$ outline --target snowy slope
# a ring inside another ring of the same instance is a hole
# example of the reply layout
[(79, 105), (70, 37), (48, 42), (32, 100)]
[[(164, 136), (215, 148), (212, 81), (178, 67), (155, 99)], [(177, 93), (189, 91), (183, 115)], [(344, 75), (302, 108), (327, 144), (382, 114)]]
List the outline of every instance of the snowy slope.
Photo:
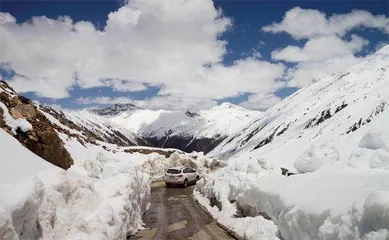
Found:
[[(57, 169), (57, 167), (42, 159), (41, 158), (22, 146), (17, 140), (5, 132), (4, 130), (0, 129), (0, 171), (0, 183), (5, 183), (9, 184), (14, 183), (28, 179), (40, 172), (53, 169)], [(13, 159), (13, 161), (9, 160)]]
[[(310, 86), (297, 92), (270, 109), (239, 133), (225, 140), (208, 155), (227, 158), (228, 166), (204, 177), (196, 186), (195, 196), (219, 222), (246, 239), (308, 239), (361, 239), (366, 240), (389, 239), (389, 54), (389, 44), (362, 62), (342, 72), (324, 78)], [(288, 177), (281, 175), (281, 166), (298, 174)], [(274, 222), (279, 230), (274, 231)]]
[[(235, 135), (225, 140), (209, 154), (227, 159), (251, 156), (262, 156), (269, 164), (290, 169), (294, 169), (294, 161), (313, 143), (325, 143), (331, 145), (341, 145), (340, 157), (341, 162), (348, 162), (348, 157), (360, 139), (369, 129), (370, 123), (376, 121), (379, 116), (389, 108), (389, 46), (386, 46), (363, 62), (342, 72), (327, 77), (304, 89), (300, 90), (265, 112), (251, 124)], [(387, 128), (387, 124), (381, 128)]]
[(239, 132), (243, 127), (256, 118), (261, 115), (261, 112), (248, 110), (230, 103), (224, 103), (219, 106), (197, 112), (161, 110), (133, 109), (111, 116), (112, 114), (105, 114), (109, 120), (118, 125), (129, 130), (150, 141), (155, 145), (159, 147), (174, 147), (182, 150), (189, 151), (194, 150), (208, 152), (222, 140), (229, 136)]
[(109, 121), (105, 118), (86, 110), (72, 110), (64, 109), (62, 110), (52, 106), (44, 106), (39, 108), (52, 123), (58, 126), (57, 131), (68, 134), (70, 138), (76, 138), (82, 141), (87, 142), (100, 141), (113, 144), (120, 146), (147, 145), (144, 141), (132, 132)]

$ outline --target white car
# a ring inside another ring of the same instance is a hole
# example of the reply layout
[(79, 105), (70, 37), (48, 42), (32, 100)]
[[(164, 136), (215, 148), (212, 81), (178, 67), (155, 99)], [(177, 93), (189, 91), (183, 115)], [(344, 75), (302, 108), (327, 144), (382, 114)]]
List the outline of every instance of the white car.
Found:
[(194, 183), (199, 180), (199, 176), (196, 171), (189, 167), (185, 167), (184, 166), (180, 167), (173, 167), (166, 170), (164, 179), (167, 187), (169, 187), (174, 184), (179, 184), (185, 186), (183, 187), (187, 187), (190, 183)]

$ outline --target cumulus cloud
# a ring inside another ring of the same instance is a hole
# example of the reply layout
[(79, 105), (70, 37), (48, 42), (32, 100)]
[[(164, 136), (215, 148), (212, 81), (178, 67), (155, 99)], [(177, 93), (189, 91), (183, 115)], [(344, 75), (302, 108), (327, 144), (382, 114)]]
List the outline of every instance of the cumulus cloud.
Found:
[(338, 56), (342, 56), (352, 54), (358, 52), (365, 46), (370, 42), (356, 35), (352, 35), (350, 41), (346, 41), (334, 35), (328, 35), (330, 36), (325, 36), (314, 38), (308, 40), (303, 47), (292, 46), (288, 46), (282, 49), (279, 49), (272, 52), (272, 58), (276, 60), (283, 60), (289, 62), (325, 61), (333, 58)]
[(330, 35), (326, 36), (316, 37), (308, 40), (303, 47), (293, 46), (288, 46), (284, 48), (273, 51), (271, 55), (274, 60), (280, 60), (293, 63), (298, 63), (294, 66), (289, 68), (284, 78), (288, 81), (287, 85), (290, 87), (303, 87), (309, 85), (323, 77), (329, 74), (343, 70), (361, 61), (363, 58), (354, 56), (355, 54), (361, 51), (364, 46), (368, 45), (368, 41), (356, 35), (352, 35), (349, 41), (341, 39), (341, 38), (335, 35)]
[(135, 92), (147, 90), (148, 87), (145, 84), (138, 82), (126, 80), (116, 79), (105, 79), (100, 81), (107, 87), (111, 87), (115, 90), (121, 92)]
[(226, 52), (226, 42), (218, 38), (231, 26), (231, 20), (223, 15), (221, 10), (215, 8), (211, 0), (188, 1), (184, 0), (133, 0), (116, 11), (109, 13), (105, 28), (100, 31), (89, 21), (74, 22), (68, 17), (61, 17), (57, 19), (50, 19), (46, 17), (34, 17), (29, 22), (17, 24), (15, 18), (4, 12), (1, 16), (1, 49), (0, 58), (2, 62), (7, 62), (18, 75), (10, 83), (20, 92), (35, 91), (41, 96), (56, 98), (69, 97), (69, 90), (74, 86), (85, 88), (108, 86), (118, 91), (141, 91), (150, 86), (162, 87), (160, 94), (187, 97), (216, 99), (237, 95), (241, 92), (261, 93), (276, 90), (280, 85), (277, 79), (281, 77), (285, 69), (283, 65), (262, 61), (251, 57), (237, 61), (230, 68), (221, 63)]
[(217, 102), (213, 100), (207, 99), (188, 97), (180, 97), (168, 95), (160, 95), (162, 96), (157, 96), (150, 99), (142, 100), (137, 100), (126, 97), (106, 97), (108, 96), (100, 97), (79, 97), (76, 102), (83, 105), (100, 104), (114, 104), (118, 103), (121, 104), (130, 103), (142, 108), (158, 110), (158, 109), (181, 110), (196, 110), (213, 107), (217, 105)]
[(0, 12), (0, 25), (7, 23), (16, 23), (16, 20), (11, 14), (7, 13)]
[(330, 16), (326, 16), (326, 14), (317, 10), (311, 9), (302, 9), (299, 7), (295, 7), (286, 12), (281, 22), (268, 25), (263, 27), (262, 30), (266, 32), (276, 33), (285, 32), (291, 35), (293, 38), (298, 39), (310, 38), (319, 36), (336, 34), (342, 36), (352, 29), (360, 27), (373, 28), (380, 30), (386, 33), (389, 33), (389, 19), (384, 15), (372, 15), (370, 12), (362, 10), (355, 10), (346, 14), (334, 14)]
[(264, 111), (281, 101), (281, 98), (280, 98), (272, 93), (263, 93), (259, 94), (254, 94), (249, 96), (247, 100), (241, 103), (240, 106), (244, 107), (244, 108), (262, 111)]
[(295, 66), (288, 69), (285, 77), (288, 81), (288, 87), (298, 87), (298, 88), (307, 86), (313, 83), (330, 74), (342, 71), (360, 62), (365, 58), (361, 57), (356, 57), (353, 55), (344, 55), (346, 56), (341, 56), (325, 61), (319, 61), (303, 62), (299, 63)]

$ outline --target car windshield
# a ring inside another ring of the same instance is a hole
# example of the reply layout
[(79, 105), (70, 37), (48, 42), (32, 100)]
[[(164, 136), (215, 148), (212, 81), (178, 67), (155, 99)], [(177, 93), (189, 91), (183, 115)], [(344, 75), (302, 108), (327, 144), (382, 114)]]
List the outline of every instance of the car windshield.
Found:
[(181, 172), (181, 170), (175, 169), (169, 169), (168, 168), (167, 173), (173, 174), (177, 174)]

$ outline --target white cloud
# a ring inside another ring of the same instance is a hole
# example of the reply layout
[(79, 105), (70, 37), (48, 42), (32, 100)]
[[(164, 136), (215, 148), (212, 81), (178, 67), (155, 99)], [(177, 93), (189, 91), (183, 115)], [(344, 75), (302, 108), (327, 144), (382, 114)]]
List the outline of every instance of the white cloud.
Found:
[(16, 23), (16, 20), (11, 14), (7, 13), (0, 12), (0, 25), (7, 23)]
[(341, 56), (325, 61), (316, 61), (304, 62), (298, 63), (295, 67), (289, 68), (286, 75), (286, 79), (288, 79), (288, 87), (298, 87), (298, 88), (307, 86), (313, 83), (330, 74), (342, 71), (358, 63), (364, 59), (355, 56), (351, 54), (349, 55)]
[(167, 94), (184, 97), (197, 97), (219, 99), (229, 96), (237, 96), (241, 93), (246, 92), (252, 92), (257, 93), (273, 91), (284, 86), (284, 82), (275, 81), (283, 75), (285, 68), (282, 64), (275, 64), (251, 58), (247, 58), (241, 60), (235, 61), (233, 65), (227, 67), (221, 64), (214, 64), (211, 68), (202, 68), (202, 73), (196, 76), (197, 78), (189, 82), (177, 82), (176, 85), (169, 88), (165, 88), (160, 91), (160, 94)]
[[(77, 85), (83, 88), (109, 86), (118, 91), (142, 91), (148, 86), (162, 86), (161, 94), (168, 94), (180, 97), (210, 98), (214, 99), (237, 95), (241, 92), (267, 92), (277, 89), (280, 85), (277, 81), (283, 74), (284, 68), (283, 64), (274, 64), (250, 58), (240, 60), (230, 67), (223, 66), (221, 62), (226, 52), (226, 42), (217, 38), (231, 26), (230, 19), (222, 15), (221, 11), (215, 8), (211, 0), (188, 1), (184, 0), (131, 0), (128, 4), (109, 14), (105, 29), (99, 32), (92, 23), (84, 21), (74, 22), (68, 17), (49, 19), (45, 17), (34, 17), (30, 23), (16, 24), (8, 13), (7, 20), (1, 26), (1, 50), (0, 57), (3, 62), (9, 62), (14, 70), (23, 77), (15, 78), (11, 84), (19, 91), (36, 91), (39, 95), (54, 98), (61, 98), (70, 96), (68, 90)], [(101, 79), (114, 79), (109, 81)]]
[(275, 60), (281, 60), (293, 63), (298, 63), (294, 66), (289, 68), (286, 73), (285, 78), (289, 87), (303, 87), (309, 85), (325, 76), (345, 69), (357, 63), (363, 59), (354, 55), (361, 51), (364, 46), (368, 45), (368, 41), (356, 35), (352, 35), (349, 41), (341, 39), (339, 36), (333, 35), (325, 35), (327, 36), (315, 37), (308, 40), (303, 47), (293, 46), (288, 46), (282, 49), (279, 49), (272, 52), (272, 58)]
[(346, 14), (334, 14), (330, 16), (326, 16), (326, 14), (317, 10), (309, 9), (302, 9), (299, 7), (295, 7), (286, 12), (283, 20), (279, 23), (273, 23), (270, 25), (262, 27), (262, 30), (266, 32), (276, 33), (285, 32), (289, 34), (296, 39), (310, 38), (319, 36), (336, 34), (341, 36), (354, 28), (360, 27), (373, 28), (380, 30), (386, 33), (389, 33), (389, 19), (384, 15), (373, 15), (369, 12), (362, 10), (355, 10)]
[(76, 100), (76, 102), (83, 105), (98, 104), (111, 104), (122, 103), (120, 104), (130, 103), (142, 108), (159, 110), (157, 109), (182, 110), (197, 110), (212, 107), (217, 105), (216, 101), (208, 99), (197, 98), (187, 97), (180, 97), (165, 95), (157, 96), (150, 99), (142, 100), (136, 100), (126, 97), (81, 97)]
[(288, 87), (303, 87), (309, 85), (325, 76), (345, 69), (361, 61), (363, 58), (356, 56), (365, 46), (369, 44), (368, 40), (353, 34), (349, 39), (345, 39), (345, 34), (353, 29), (362, 27), (376, 29), (385, 33), (389, 33), (389, 18), (383, 15), (373, 15), (367, 11), (359, 10), (355, 10), (346, 14), (335, 14), (328, 16), (324, 13), (317, 10), (295, 7), (286, 12), (283, 21), (262, 27), (262, 31), (274, 33), (286, 32), (296, 39), (307, 39), (303, 47), (290, 45), (282, 49), (274, 50), (271, 55), (273, 60), (280, 60), (295, 64), (287, 70), (285, 77)]
[(135, 92), (147, 90), (148, 87), (145, 84), (138, 82), (126, 80), (116, 79), (103, 79), (105, 80), (101, 80), (101, 81), (104, 85), (108, 87), (112, 87), (114, 90), (122, 92)]
[(283, 60), (289, 62), (296, 62), (319, 61), (325, 61), (336, 57), (341, 56), (352, 54), (359, 52), (362, 48), (368, 44), (368, 41), (356, 35), (352, 35), (350, 41), (345, 41), (338, 37), (334, 35), (328, 35), (330, 36), (325, 36), (309, 39), (302, 48), (295, 46), (288, 46), (282, 49), (279, 49), (272, 52), (272, 58), (276, 60)]
[(249, 96), (247, 100), (241, 103), (240, 106), (249, 109), (264, 111), (281, 101), (281, 98), (271, 93), (264, 93), (262, 94), (254, 94)]

